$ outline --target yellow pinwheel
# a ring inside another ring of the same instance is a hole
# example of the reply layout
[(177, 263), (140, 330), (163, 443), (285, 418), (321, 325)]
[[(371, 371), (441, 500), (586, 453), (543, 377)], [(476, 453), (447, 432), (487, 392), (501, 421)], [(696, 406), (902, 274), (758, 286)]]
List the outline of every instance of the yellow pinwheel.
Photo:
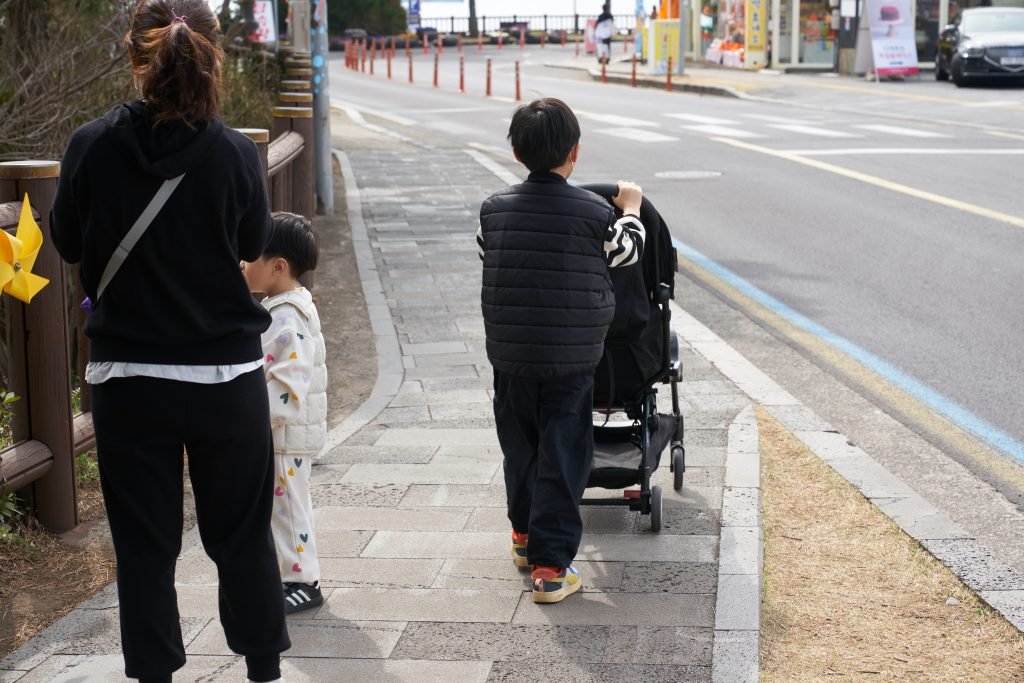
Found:
[(14, 237), (4, 230), (0, 230), (0, 286), (5, 292), (26, 303), (30, 302), (33, 296), (46, 286), (49, 280), (31, 272), (43, 240), (42, 232), (34, 219), (27, 193), (24, 198), (16, 233)]

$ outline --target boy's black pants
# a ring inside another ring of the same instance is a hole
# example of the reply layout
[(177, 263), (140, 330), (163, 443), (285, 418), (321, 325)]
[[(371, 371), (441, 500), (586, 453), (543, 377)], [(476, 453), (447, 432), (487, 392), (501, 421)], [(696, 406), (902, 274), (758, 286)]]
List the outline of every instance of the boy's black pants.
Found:
[(183, 521), (183, 451), (187, 451), (200, 534), (206, 552), (217, 565), (219, 581), (219, 612), (229, 648), (247, 657), (252, 678), (254, 662), (270, 663), (271, 675), (276, 669), (277, 655), (290, 646), (285, 623), (283, 592), (269, 525), (274, 491), (271, 435), (267, 392), (263, 371), (256, 370), (227, 383), (207, 385), (142, 377), (114, 379), (92, 387), (92, 408), (99, 458), (100, 478), (116, 554), (121, 634), (127, 677), (164, 677), (186, 663), (174, 585), (175, 564), (180, 551)]
[(494, 371), (494, 408), (498, 437), (504, 456), (504, 471), (508, 504), (508, 516), (514, 531), (528, 533), (528, 560), (532, 565), (568, 567), (576, 554), (582, 537), (582, 523), (579, 506), (589, 476), (593, 452), (593, 428), (592, 413), (593, 375), (541, 380), (516, 377)]

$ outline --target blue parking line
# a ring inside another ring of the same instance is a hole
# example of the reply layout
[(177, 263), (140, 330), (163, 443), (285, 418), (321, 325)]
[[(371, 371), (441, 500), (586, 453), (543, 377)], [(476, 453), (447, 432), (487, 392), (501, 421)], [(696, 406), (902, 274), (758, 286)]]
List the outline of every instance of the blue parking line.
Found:
[(673, 237), (673, 242), (679, 251), (690, 260), (784, 319), (844, 353), (915, 398), (962, 429), (976, 436), (991, 447), (1012, 457), (1024, 465), (1024, 444), (1002, 430), (879, 357), (815, 322), (704, 255)]

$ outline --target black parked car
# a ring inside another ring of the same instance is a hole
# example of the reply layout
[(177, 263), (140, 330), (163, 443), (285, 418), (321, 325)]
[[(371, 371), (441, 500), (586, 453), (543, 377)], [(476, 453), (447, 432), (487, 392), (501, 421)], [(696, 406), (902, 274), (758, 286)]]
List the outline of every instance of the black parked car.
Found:
[(981, 78), (1014, 78), (1024, 80), (1024, 8), (987, 8), (965, 9), (955, 23), (948, 26), (942, 31), (939, 37), (935, 71), (937, 80), (951, 79), (959, 87), (969, 80)]

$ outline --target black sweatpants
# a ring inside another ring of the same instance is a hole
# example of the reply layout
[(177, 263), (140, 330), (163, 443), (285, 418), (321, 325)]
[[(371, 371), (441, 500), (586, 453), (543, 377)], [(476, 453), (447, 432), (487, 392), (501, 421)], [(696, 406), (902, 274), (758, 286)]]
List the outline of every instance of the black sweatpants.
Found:
[(576, 555), (582, 537), (582, 521), (579, 508), (591, 467), (593, 452), (593, 428), (592, 413), (593, 375), (543, 380), (514, 377), (494, 371), (494, 408), (498, 437), (503, 453), (509, 519), (515, 532), (528, 532), (528, 560), (532, 565), (568, 567)]
[(272, 441), (267, 390), (262, 370), (253, 371), (226, 383), (208, 385), (143, 377), (116, 379), (92, 386), (92, 411), (97, 443), (101, 484), (116, 553), (121, 635), (127, 677), (165, 677), (186, 663), (174, 585), (175, 564), (181, 548), (183, 520), (183, 451), (187, 451), (201, 541), (218, 568), (220, 617), (230, 649), (247, 657), (252, 678), (272, 681), (279, 653), (289, 648), (279, 570), (270, 530), (273, 490)]

